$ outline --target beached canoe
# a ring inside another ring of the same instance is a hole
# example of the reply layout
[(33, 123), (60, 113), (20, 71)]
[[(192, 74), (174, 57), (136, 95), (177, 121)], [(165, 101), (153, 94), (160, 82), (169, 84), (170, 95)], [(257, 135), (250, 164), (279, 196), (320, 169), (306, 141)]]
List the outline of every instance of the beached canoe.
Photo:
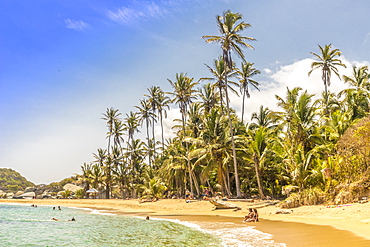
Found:
[(214, 206), (215, 204), (215, 209), (232, 209), (241, 210), (242, 208), (240, 206), (230, 203), (224, 201), (216, 200), (218, 201), (212, 200), (209, 202), (212, 203)]

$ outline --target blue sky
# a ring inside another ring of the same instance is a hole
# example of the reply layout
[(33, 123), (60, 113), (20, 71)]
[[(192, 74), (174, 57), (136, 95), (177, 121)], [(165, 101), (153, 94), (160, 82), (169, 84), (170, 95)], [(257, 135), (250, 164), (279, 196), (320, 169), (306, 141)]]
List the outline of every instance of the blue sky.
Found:
[[(112, 1), (75, 1), (69, 0), (49, 1), (45, 0), (35, 1), (0, 0), (0, 167), (13, 168), (35, 183), (51, 183), (80, 172), (80, 166), (93, 160), (92, 154), (97, 148), (106, 146), (105, 134), (107, 129), (101, 115), (109, 107), (118, 108), (124, 115), (130, 111), (135, 111), (134, 107), (152, 85), (161, 86), (166, 92), (171, 89), (167, 79), (174, 79), (176, 73), (184, 72), (196, 79), (209, 76), (205, 63), (209, 64), (220, 55), (220, 47), (216, 44), (206, 44), (201, 36), (218, 34), (215, 17), (228, 9), (242, 14), (244, 21), (253, 25), (242, 34), (258, 40), (251, 43), (255, 49), (244, 50), (247, 59), (263, 72), (257, 79), (261, 84), (261, 92), (254, 92), (247, 103), (249, 113), (257, 110), (261, 104), (275, 108), (274, 94), (284, 95), (286, 87), (299, 86), (313, 93), (319, 93), (324, 89), (318, 72), (307, 76), (313, 56), (309, 52), (318, 52), (318, 45), (332, 44), (343, 52), (342, 59), (349, 68), (340, 72), (350, 76), (351, 65), (358, 63), (367, 64), (370, 59), (370, 23), (368, 19), (370, 4), (369, 0), (299, 0), (180, 0), (144, 1), (138, 0)], [(165, 126), (170, 126), (177, 113), (175, 108), (170, 113)], [(344, 83), (333, 80), (332, 91), (340, 90)], [(233, 104), (238, 111), (240, 99), (234, 97)]]

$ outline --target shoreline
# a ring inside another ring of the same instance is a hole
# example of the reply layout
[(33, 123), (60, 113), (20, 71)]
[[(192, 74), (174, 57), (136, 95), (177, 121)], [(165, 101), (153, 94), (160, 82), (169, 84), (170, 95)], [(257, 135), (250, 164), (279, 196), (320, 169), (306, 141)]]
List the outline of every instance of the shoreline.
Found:
[[(1, 199), (0, 203), (8, 203), (29, 204), (85, 208), (90, 208), (110, 211), (120, 215), (147, 216), (168, 219), (178, 219), (184, 221), (222, 222), (223, 221), (234, 222), (238, 227), (247, 224), (255, 227), (255, 229), (273, 235), (273, 240), (278, 243), (285, 243), (289, 246), (302, 245), (302, 240), (309, 241), (323, 246), (327, 242), (333, 241), (341, 243), (345, 246), (343, 241), (346, 241), (354, 246), (365, 246), (370, 244), (370, 203), (362, 204), (357, 203), (335, 207), (328, 207), (324, 205), (306, 206), (294, 208), (292, 214), (274, 214), (280, 208), (269, 205), (267, 201), (242, 202), (236, 201), (232, 203), (242, 207), (242, 210), (235, 211), (230, 209), (224, 210), (214, 210), (214, 206), (207, 201), (194, 201), (187, 203), (182, 199), (162, 199), (156, 202), (151, 202), (139, 203), (138, 200), (106, 199), (35, 199), (31, 200), (21, 199)], [(258, 223), (241, 223), (244, 217), (247, 213), (249, 207), (254, 207), (258, 209), (260, 220)]]

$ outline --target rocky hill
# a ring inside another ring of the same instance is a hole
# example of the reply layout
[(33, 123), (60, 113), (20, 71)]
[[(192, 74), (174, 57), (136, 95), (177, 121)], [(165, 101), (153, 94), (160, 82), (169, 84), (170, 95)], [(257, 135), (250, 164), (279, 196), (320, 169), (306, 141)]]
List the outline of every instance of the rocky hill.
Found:
[(21, 175), (21, 174), (14, 170), (6, 168), (0, 168), (0, 190), (1, 190), (5, 192), (14, 192), (26, 190), (24, 189), (28, 187), (32, 187), (36, 186)]

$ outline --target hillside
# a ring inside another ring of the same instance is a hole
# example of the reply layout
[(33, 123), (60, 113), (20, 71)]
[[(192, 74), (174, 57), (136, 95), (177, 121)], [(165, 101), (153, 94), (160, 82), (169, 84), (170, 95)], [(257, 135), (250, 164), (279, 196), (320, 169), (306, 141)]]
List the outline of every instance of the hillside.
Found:
[(0, 190), (1, 190), (5, 192), (16, 192), (20, 190), (22, 191), (27, 187), (31, 187), (36, 186), (31, 182), (29, 181), (21, 175), (21, 174), (14, 170), (6, 168), (0, 168)]

